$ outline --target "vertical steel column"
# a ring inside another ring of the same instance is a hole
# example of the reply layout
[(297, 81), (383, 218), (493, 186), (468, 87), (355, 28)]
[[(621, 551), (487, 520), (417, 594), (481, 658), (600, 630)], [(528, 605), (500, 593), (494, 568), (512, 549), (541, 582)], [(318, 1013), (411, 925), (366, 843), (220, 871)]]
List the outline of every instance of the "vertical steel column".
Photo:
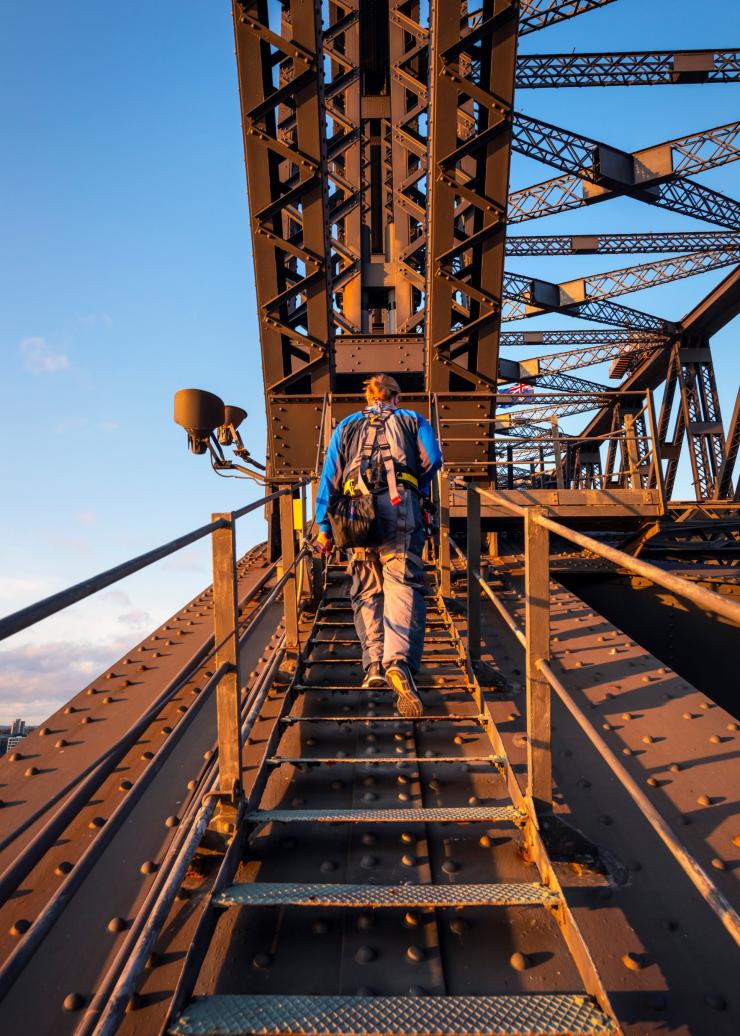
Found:
[(217, 684), (216, 695), (220, 791), (236, 802), (241, 793), (241, 753), (240, 690), (241, 684), (239, 668), (236, 552), (234, 522), (231, 513), (212, 514), (212, 521), (223, 521), (223, 525), (212, 533), (214, 635), (216, 647), (215, 665), (228, 667)]
[(565, 488), (564, 479), (563, 462), (559, 429), (557, 416), (553, 415), (551, 418), (555, 464), (556, 484), (559, 489)]
[(549, 536), (548, 530), (536, 523), (536, 516), (545, 513), (543, 508), (528, 508), (524, 518), (525, 551), (526, 687), (528, 779), (528, 792), (538, 810), (552, 811), (552, 766), (550, 686), (537, 666), (540, 660), (548, 660), (550, 656)]
[(481, 621), (480, 588), (476, 574), (480, 571), (481, 543), (480, 498), (476, 486), (469, 485), (467, 492), (467, 612), (468, 634), (468, 655), (472, 662), (480, 658), (480, 633)]
[(439, 508), (440, 517), (439, 536), (439, 563), (441, 592), (444, 597), (449, 597), (451, 593), (451, 566), (449, 536), (450, 530), (450, 492), (449, 477), (441, 470), (438, 476)]
[(640, 488), (639, 469), (639, 458), (637, 444), (634, 427), (634, 415), (630, 413), (625, 413), (624, 418), (626, 458), (626, 464), (629, 474), (629, 482), (632, 489)]
[(652, 389), (646, 389), (648, 419), (652, 444), (652, 462), (649, 480), (649, 485), (657, 487), (659, 491), (661, 502), (661, 514), (665, 513), (667, 503), (665, 481), (663, 473), (659, 433)]
[(291, 573), (283, 588), (283, 592), (286, 638), (286, 652), (289, 658), (297, 656), (299, 643), (298, 634), (298, 609), (296, 571), (293, 567), (296, 555), (294, 528), (294, 520), (293, 497), (287, 493), (280, 497), (280, 521), (282, 556), (282, 574)]

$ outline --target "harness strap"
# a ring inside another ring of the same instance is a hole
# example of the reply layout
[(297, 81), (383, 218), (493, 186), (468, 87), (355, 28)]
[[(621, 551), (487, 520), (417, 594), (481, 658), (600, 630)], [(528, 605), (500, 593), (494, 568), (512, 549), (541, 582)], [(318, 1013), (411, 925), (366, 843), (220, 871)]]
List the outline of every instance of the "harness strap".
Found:
[(395, 466), (386, 433), (385, 424), (391, 414), (383, 415), (365, 411), (366, 429), (361, 449), (361, 456), (357, 481), (358, 486), (362, 494), (367, 496), (371, 491), (364, 477), (363, 467), (371, 460), (374, 447), (377, 441), (386, 474), (390, 499), (393, 506), (398, 506), (400, 499), (396, 477)]

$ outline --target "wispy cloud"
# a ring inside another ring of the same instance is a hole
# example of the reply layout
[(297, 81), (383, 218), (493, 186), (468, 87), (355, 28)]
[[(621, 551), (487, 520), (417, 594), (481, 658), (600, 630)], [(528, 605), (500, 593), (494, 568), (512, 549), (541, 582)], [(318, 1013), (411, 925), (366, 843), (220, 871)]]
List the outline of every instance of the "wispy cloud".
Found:
[(67, 355), (51, 348), (44, 337), (29, 337), (22, 340), (20, 344), (20, 349), (25, 369), (34, 374), (49, 374), (68, 369), (70, 365), (70, 361)]
[(94, 554), (93, 548), (88, 541), (80, 537), (71, 536), (55, 532), (47, 533), (46, 539), (51, 545), (62, 548), (70, 553), (82, 556), (89, 556)]
[(148, 612), (142, 609), (134, 609), (120, 615), (118, 618), (119, 623), (129, 628), (138, 630), (141, 629), (149, 629), (152, 625), (150, 616)]
[(79, 520), (83, 525), (90, 526), (94, 525), (97, 520), (97, 514), (93, 509), (80, 511), (78, 516)]
[(0, 722), (7, 722), (19, 716), (30, 722), (41, 722), (121, 656), (130, 645), (127, 638), (102, 644), (55, 642), (35, 645), (26, 644), (14, 649), (0, 651)]
[(80, 322), (83, 326), (91, 328), (101, 328), (110, 329), (113, 325), (113, 319), (107, 312), (91, 312), (80, 317)]

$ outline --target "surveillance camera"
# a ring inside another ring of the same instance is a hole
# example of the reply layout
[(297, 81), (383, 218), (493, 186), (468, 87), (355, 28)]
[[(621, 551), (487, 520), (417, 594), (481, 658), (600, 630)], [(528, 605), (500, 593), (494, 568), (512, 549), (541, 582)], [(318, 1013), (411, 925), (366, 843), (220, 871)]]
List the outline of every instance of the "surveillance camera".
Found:
[(174, 421), (187, 431), (189, 449), (197, 455), (207, 452), (209, 436), (225, 422), (225, 405), (219, 397), (209, 392), (196, 389), (183, 389), (174, 394)]
[(222, 425), (218, 430), (218, 440), (221, 446), (231, 446), (235, 440), (240, 442), (237, 429), (247, 416), (247, 412), (240, 407), (234, 406), (226, 405), (224, 409), (224, 420)]

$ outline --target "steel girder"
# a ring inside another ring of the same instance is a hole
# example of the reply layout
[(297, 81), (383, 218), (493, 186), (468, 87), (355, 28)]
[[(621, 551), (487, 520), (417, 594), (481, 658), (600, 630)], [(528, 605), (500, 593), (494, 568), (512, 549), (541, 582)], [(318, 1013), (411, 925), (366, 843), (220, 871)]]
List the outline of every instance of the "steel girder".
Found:
[[(433, 392), (478, 384), (475, 374), (495, 380), (497, 372), (511, 132), (518, 11), (517, 3), (486, 0), (474, 16), (467, 15), (466, 2), (434, 3), (430, 58), (430, 114), (429, 234), (427, 280), (428, 386)], [(444, 361), (454, 360), (461, 372), (455, 381)], [(473, 376), (466, 384), (465, 371)]]
[(506, 256), (552, 256), (606, 254), (694, 252), (708, 252), (732, 250), (740, 254), (740, 233), (729, 231), (649, 233), (603, 233), (591, 235), (508, 235), (506, 245)]
[(319, 56), (321, 33), (319, 7), (294, 0), (285, 8), (279, 32), (271, 27), (267, 0), (236, 0), (233, 6), (237, 62), (242, 111), (258, 313), (268, 420), (269, 473), (278, 474), (282, 466), (282, 422), (274, 398), (299, 383), (304, 392), (318, 393), (328, 390), (332, 331), (330, 309), (332, 275), (327, 234), (329, 201), (323, 161), (326, 148), (323, 89), (323, 64)]
[(540, 54), (520, 55), (517, 60), (516, 81), (517, 88), (589, 87), (740, 82), (740, 49), (724, 49), (720, 50), (700, 50), (610, 53), (560, 54)]
[(692, 175), (735, 161), (740, 157), (738, 142), (739, 121), (628, 153), (600, 142), (523, 115), (514, 118), (513, 148), (521, 153), (562, 170), (563, 175), (509, 194), (508, 223), (517, 223), (607, 200), (615, 196), (626, 195), (669, 210), (736, 230), (740, 229), (740, 203), (687, 178)]

